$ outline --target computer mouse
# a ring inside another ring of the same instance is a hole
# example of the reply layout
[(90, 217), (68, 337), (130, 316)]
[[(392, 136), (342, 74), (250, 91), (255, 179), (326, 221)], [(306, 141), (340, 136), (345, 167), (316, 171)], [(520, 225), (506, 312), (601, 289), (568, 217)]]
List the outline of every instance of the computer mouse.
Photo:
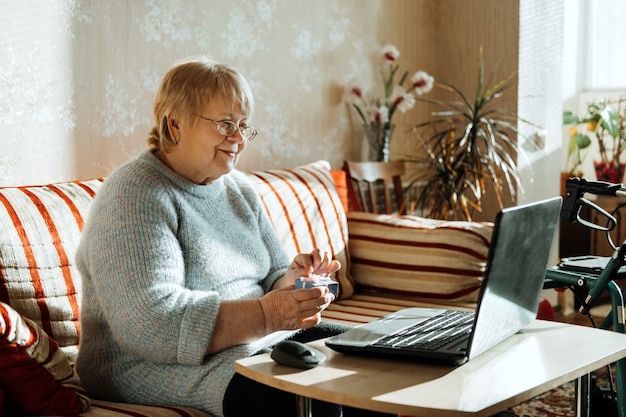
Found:
[(289, 340), (287, 341), (279, 342), (272, 350), (270, 357), (276, 362), (282, 365), (303, 369), (310, 369), (320, 364), (326, 359), (325, 355), (316, 349), (309, 346), (303, 343)]

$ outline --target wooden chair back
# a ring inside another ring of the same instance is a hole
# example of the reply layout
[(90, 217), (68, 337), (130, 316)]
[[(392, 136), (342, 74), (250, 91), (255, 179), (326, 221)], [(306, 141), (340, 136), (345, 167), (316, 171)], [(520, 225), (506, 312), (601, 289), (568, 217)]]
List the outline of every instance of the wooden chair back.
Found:
[(403, 160), (394, 160), (389, 162), (367, 161), (361, 162), (345, 161), (343, 169), (347, 172), (347, 185), (350, 210), (384, 214), (390, 214), (394, 213), (407, 214), (401, 176), (405, 174), (405, 164)]

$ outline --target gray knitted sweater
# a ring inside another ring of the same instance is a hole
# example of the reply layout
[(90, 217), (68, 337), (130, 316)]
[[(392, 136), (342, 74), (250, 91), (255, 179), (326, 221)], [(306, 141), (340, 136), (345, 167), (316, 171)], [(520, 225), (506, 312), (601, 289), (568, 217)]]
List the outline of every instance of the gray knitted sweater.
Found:
[(205, 355), (221, 299), (258, 298), (268, 291), (276, 280), (284, 274), (290, 262), (282, 250), (255, 190), (241, 172), (235, 171), (207, 185), (197, 185), (177, 175), (147, 150), (114, 172), (104, 183), (93, 202), (77, 253), (77, 264), (82, 277), (81, 344), (77, 361), (77, 370), (83, 384), (92, 397), (108, 400), (146, 404), (184, 405), (204, 410), (215, 416), (222, 416), (222, 400), (227, 385), (234, 373), (234, 361), (287, 336), (281, 331), (252, 344), (236, 346), (210, 356)]

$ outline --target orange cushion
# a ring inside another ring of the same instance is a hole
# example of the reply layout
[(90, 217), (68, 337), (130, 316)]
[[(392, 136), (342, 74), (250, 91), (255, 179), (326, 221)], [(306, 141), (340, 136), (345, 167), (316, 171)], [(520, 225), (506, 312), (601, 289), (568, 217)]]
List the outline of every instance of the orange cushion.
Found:
[(345, 170), (331, 170), (331, 174), (333, 178), (338, 195), (342, 203), (345, 212), (347, 212), (349, 208), (348, 194), (347, 183), (347, 174)]

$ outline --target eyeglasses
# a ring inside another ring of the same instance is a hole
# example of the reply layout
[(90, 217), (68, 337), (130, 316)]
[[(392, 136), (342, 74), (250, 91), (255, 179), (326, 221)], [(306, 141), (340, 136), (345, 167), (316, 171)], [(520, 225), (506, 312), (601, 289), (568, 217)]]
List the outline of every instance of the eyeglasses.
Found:
[(199, 115), (195, 115), (204, 120), (209, 121), (217, 125), (218, 127), (217, 129), (220, 134), (227, 136), (231, 136), (235, 135), (237, 129), (242, 135), (245, 140), (250, 141), (254, 139), (258, 132), (255, 128), (248, 126), (239, 126), (232, 121), (226, 120), (216, 121)]

